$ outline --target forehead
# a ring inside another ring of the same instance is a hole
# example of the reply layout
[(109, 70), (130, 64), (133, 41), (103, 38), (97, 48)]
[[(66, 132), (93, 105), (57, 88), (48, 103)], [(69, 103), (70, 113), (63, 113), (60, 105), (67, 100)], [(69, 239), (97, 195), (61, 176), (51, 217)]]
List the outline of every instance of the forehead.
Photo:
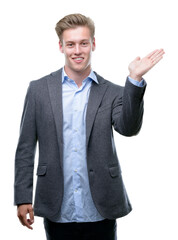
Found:
[(80, 27), (72, 28), (68, 29), (64, 31), (62, 35), (63, 41), (72, 41), (76, 42), (77, 41), (81, 41), (82, 39), (86, 39), (90, 40), (91, 38), (91, 36), (89, 28), (85, 26), (78, 26)]

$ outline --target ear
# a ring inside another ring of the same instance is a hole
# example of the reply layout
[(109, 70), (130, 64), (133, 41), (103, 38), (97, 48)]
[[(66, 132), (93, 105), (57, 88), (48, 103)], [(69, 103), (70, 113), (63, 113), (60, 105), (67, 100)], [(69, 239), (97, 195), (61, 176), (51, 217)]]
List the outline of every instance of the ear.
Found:
[(94, 36), (92, 43), (92, 51), (94, 51), (96, 47), (95, 38)]
[(62, 54), (63, 52), (64, 54), (63, 47), (61, 40), (59, 42), (59, 48)]

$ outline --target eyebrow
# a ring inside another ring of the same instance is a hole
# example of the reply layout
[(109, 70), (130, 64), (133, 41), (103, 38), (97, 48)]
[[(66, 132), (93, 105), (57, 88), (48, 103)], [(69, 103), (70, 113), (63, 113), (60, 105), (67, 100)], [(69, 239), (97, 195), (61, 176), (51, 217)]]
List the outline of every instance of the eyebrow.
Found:
[[(80, 42), (86, 41), (89, 42), (91, 40), (87, 39), (82, 39)], [(74, 43), (76, 41), (68, 40), (70, 41), (66, 41), (66, 43)]]

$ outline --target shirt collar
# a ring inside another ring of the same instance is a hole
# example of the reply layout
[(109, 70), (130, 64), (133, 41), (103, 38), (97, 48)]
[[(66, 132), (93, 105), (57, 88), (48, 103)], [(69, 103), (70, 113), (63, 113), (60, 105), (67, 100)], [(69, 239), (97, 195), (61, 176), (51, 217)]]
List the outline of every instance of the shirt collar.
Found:
[[(88, 78), (97, 83), (98, 85), (99, 83), (95, 74), (92, 69), (91, 71), (87, 78), (86, 79)], [(62, 73), (62, 82), (63, 84), (64, 80), (68, 79), (68, 77), (64, 69), (64, 68), (63, 66)]]

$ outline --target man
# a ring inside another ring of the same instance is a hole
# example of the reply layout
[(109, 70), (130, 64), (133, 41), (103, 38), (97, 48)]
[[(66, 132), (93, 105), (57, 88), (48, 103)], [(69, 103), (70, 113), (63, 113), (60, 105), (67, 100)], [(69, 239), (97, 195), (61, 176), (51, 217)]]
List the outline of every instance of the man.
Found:
[[(18, 207), (18, 216), (22, 224), (30, 229), (34, 221), (34, 215), (44, 217), (44, 222), (47, 239), (52, 240), (59, 239), (63, 240), (74, 239), (80, 240), (95, 239), (110, 240), (116, 239), (116, 219), (128, 214), (132, 208), (123, 183), (121, 169), (117, 156), (113, 135), (113, 128), (122, 135), (129, 136), (137, 134), (141, 127), (143, 112), (143, 100), (146, 84), (142, 76), (161, 60), (164, 53), (163, 49), (154, 51), (142, 59), (138, 57), (130, 63), (129, 68), (130, 74), (126, 81), (125, 87), (121, 87), (106, 80), (91, 69), (91, 59), (92, 53), (95, 49), (94, 24), (91, 19), (79, 14), (67, 15), (56, 24), (56, 31), (59, 37), (59, 43), (60, 51), (65, 55), (65, 67), (38, 80), (30, 82), (25, 101), (21, 123), (20, 134), (15, 159), (15, 203)], [(37, 140), (39, 144), (39, 160), (38, 164), (36, 192), (34, 205), (32, 208), (33, 175), (35, 151)], [(28, 213), (30, 218), (26, 219)]]

